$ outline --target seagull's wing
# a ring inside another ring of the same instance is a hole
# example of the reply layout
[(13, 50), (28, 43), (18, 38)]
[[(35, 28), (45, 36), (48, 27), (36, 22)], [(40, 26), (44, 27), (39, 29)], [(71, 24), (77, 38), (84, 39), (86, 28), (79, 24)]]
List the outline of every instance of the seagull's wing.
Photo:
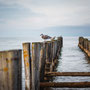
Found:
[(48, 39), (52, 38), (50, 36), (46, 35), (44, 36), (47, 37)]

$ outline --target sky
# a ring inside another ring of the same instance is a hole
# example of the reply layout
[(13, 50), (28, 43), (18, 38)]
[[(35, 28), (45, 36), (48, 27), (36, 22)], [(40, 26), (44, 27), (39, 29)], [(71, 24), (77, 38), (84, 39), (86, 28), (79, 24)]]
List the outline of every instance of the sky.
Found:
[(37, 36), (41, 34), (41, 33), (54, 35), (71, 36), (90, 36), (90, 0), (0, 0), (0, 32), (0, 37), (24, 37)]

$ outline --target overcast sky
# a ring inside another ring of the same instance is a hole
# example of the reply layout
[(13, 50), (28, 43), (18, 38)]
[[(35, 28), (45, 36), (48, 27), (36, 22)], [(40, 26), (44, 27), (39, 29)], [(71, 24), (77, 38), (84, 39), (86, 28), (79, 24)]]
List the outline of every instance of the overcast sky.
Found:
[(19, 32), (21, 32), (17, 30), (22, 30), (22, 32), (25, 32), (25, 30), (37, 30), (46, 28), (51, 27), (69, 26), (90, 26), (90, 0), (0, 0), (0, 31), (3, 33), (0, 33), (0, 35), (4, 35), (5, 36), (4, 32), (9, 32), (9, 33), (14, 31)]

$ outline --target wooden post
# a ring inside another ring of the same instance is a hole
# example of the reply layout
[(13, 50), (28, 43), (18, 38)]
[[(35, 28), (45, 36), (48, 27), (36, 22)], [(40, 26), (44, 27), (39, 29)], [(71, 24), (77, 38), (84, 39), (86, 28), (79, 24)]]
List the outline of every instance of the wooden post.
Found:
[(83, 37), (79, 37), (79, 42), (78, 46), (83, 50), (84, 50), (84, 46), (86, 45), (84, 45), (85, 43), (85, 42)]
[(84, 49), (84, 38), (82, 36), (81, 40), (81, 44)]
[(38, 74), (40, 74), (39, 70), (39, 66), (40, 56), (40, 47), (39, 43), (32, 43), (32, 90), (39, 90), (40, 82), (40, 75)]
[(61, 47), (63, 47), (63, 37), (61, 37)]
[(90, 39), (88, 42), (88, 49), (90, 53)]
[(58, 39), (57, 39), (59, 42), (59, 51), (61, 49), (62, 45), (62, 37), (58, 37)]
[(49, 42), (45, 42), (47, 43), (46, 48), (46, 57), (48, 57), (47, 63), (48, 62), (52, 62), (51, 58), (52, 60), (52, 50), (51, 45), (52, 47), (52, 42), (51, 41), (47, 41)]
[(62, 37), (58, 37), (57, 39), (58, 45), (57, 44), (58, 49), (57, 53), (58, 59), (60, 54), (61, 48), (63, 46), (62, 42), (63, 43)]
[(46, 63), (50, 61), (49, 58), (49, 54), (48, 56), (49, 52), (48, 53), (49, 49), (49, 43), (46, 42), (45, 44), (46, 46)]
[(84, 49), (86, 49), (86, 40), (88, 39), (84, 39)]
[(86, 50), (88, 50), (88, 39), (86, 39)]
[(54, 41), (52, 41), (51, 44), (51, 54), (50, 52), (51, 56), (52, 54), (51, 61), (52, 59), (50, 67), (50, 72), (54, 71), (53, 70), (54, 60)]
[(41, 47), (40, 54), (40, 61), (39, 66), (40, 72), (39, 70), (40, 74), (40, 82), (43, 82), (44, 80), (45, 67), (46, 59), (46, 43), (40, 43)]
[(83, 37), (79, 37), (79, 44), (82, 45)]
[(88, 56), (90, 59), (90, 41), (88, 39)]
[(49, 41), (45, 43), (46, 47), (46, 60), (45, 71), (47, 72), (51, 71), (50, 70), (52, 60), (52, 56), (51, 47), (51, 41)]
[(55, 61), (57, 58), (57, 40), (55, 40)]
[(54, 70), (56, 57), (56, 53), (57, 41), (55, 40), (53, 41), (52, 42), (52, 47), (51, 45), (52, 52), (51, 50), (52, 58), (52, 63), (50, 71), (52, 72)]
[(60, 50), (60, 42), (57, 38), (57, 59), (59, 58), (60, 52), (59, 54)]
[[(54, 62), (55, 66), (56, 66), (58, 59), (59, 55), (58, 54), (58, 40), (56, 40), (55, 43), (55, 61)], [(58, 56), (57, 57), (57, 55), (58, 55)]]
[(22, 80), (21, 73), (21, 69), (22, 65), (21, 67), (22, 64), (21, 60), (22, 54), (21, 50), (11, 50), (9, 51), (1, 51), (0, 54), (0, 90), (21, 90), (21, 78)]
[(63, 38), (61, 37), (59, 37), (56, 39), (60, 41), (60, 47), (64, 46), (63, 45)]
[(30, 43), (23, 43), (23, 53), (24, 59), (25, 73), (25, 90), (30, 90), (31, 88), (31, 56), (30, 47)]

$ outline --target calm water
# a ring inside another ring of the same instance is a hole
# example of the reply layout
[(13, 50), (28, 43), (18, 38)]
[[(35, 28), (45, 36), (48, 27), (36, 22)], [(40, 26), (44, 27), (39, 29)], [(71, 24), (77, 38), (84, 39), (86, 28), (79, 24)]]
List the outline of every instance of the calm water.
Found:
[[(63, 41), (63, 47), (61, 51), (61, 55), (59, 61), (58, 66), (56, 70), (58, 72), (90, 72), (90, 62), (84, 53), (79, 49), (77, 45), (78, 45), (78, 37), (65, 37)], [(39, 38), (0, 38), (0, 51), (4, 50), (15, 49), (22, 49), (22, 43), (25, 42), (39, 41), (43, 41)], [(90, 81), (90, 77), (67, 77), (59, 76), (61, 77), (57, 76), (59, 77), (53, 77), (53, 82), (75, 82), (86, 81)], [(57, 88), (49, 88), (52, 90), (90, 90), (90, 88), (85, 88), (81, 89), (75, 88), (76, 89), (70, 88), (72, 89), (65, 88), (61, 89), (63, 88), (60, 89), (60, 88), (55, 89)], [(22, 84), (23, 90), (26, 90), (24, 89), (25, 85), (24, 81), (25, 79), (24, 69), (23, 67), (22, 69), (23, 71), (22, 76), (23, 74)], [(90, 39), (90, 37), (87, 38)], [(23, 66), (24, 67), (24, 63)]]

